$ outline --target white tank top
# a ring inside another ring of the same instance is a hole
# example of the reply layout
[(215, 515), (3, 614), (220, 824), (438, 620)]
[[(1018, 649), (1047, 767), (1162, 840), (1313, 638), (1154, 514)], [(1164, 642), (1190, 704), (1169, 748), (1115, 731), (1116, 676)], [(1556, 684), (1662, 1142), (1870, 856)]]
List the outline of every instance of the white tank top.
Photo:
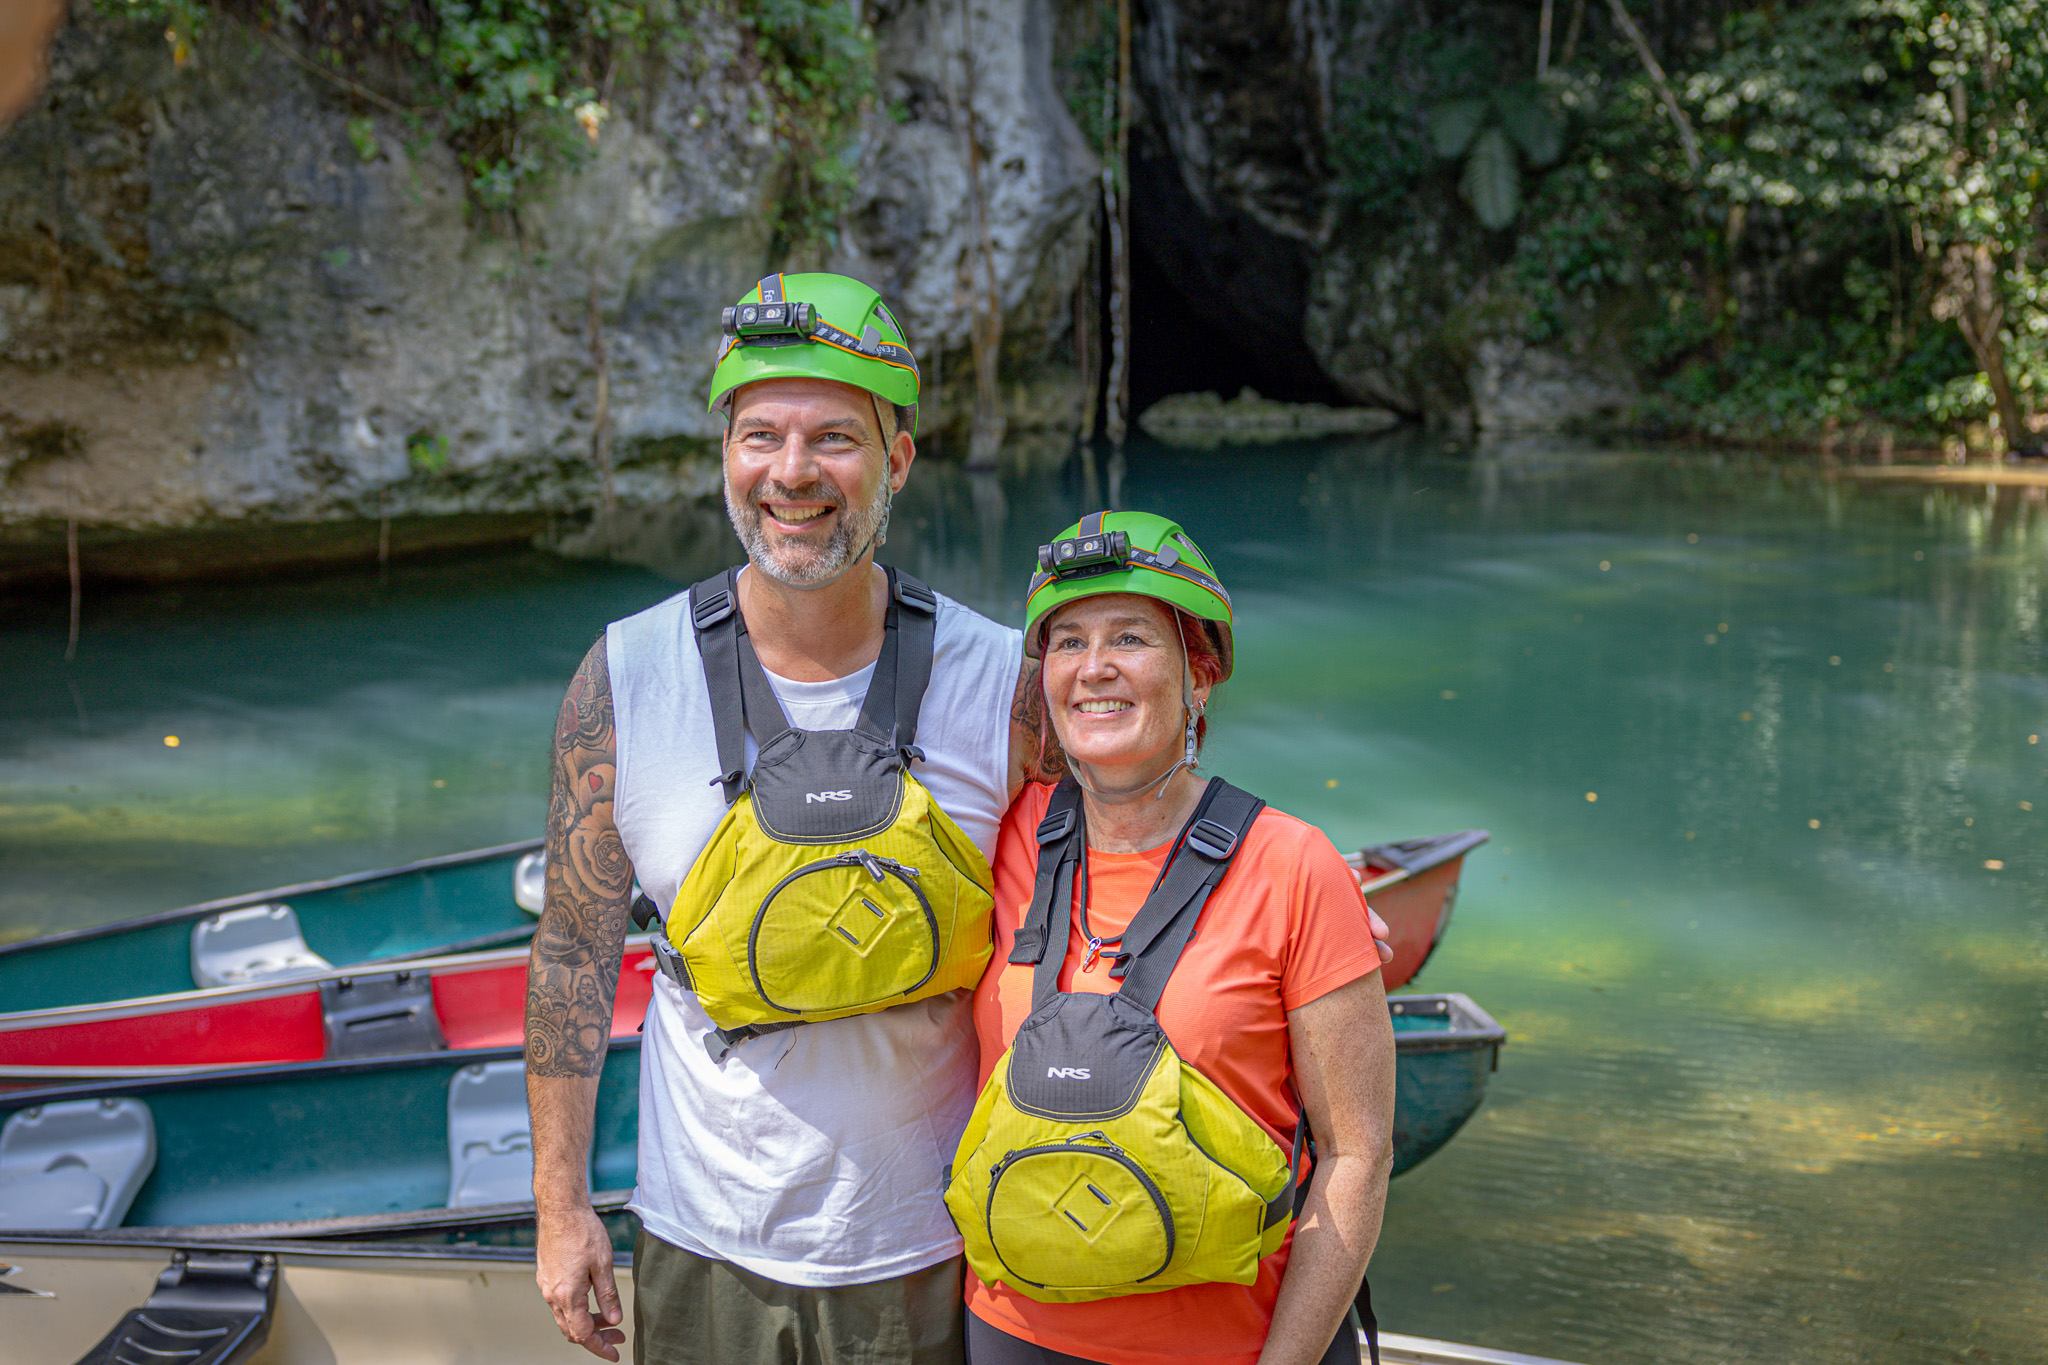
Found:
[[(818, 1288), (858, 1284), (909, 1274), (957, 1255), (962, 1245), (942, 1203), (943, 1175), (974, 1103), (978, 1056), (967, 991), (878, 1012), (803, 1026), (741, 1043), (722, 1064), (713, 1064), (703, 1042), (712, 1025), (694, 997), (657, 973), (642, 1045), (637, 1187), (631, 1206), (653, 1236), (700, 1255), (726, 1261), (782, 1283)], [(665, 910), (725, 813), (708, 698), (685, 593), (608, 627), (607, 650), (617, 741), (614, 819), (641, 887)], [(1023, 651), (1021, 635), (940, 595), (932, 671), (915, 741), (926, 756), (913, 773), (988, 858), (1007, 802), (1009, 711)], [(873, 666), (845, 678), (815, 684), (768, 676), (791, 724), (811, 731), (854, 727)]]

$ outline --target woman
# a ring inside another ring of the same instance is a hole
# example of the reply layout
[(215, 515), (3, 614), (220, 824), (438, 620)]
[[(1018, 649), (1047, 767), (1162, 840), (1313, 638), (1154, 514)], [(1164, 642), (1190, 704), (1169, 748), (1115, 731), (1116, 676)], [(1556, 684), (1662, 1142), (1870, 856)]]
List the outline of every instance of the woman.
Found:
[[(1074, 784), (1027, 786), (1005, 816), (995, 862), (995, 956), (974, 997), (984, 1089), (946, 1196), (968, 1242), (969, 1365), (1151, 1365), (1194, 1360), (1221, 1365), (1311, 1365), (1359, 1360), (1346, 1317), (1378, 1233), (1391, 1158), (1394, 1046), (1373, 940), (1355, 878), (1322, 832), (1194, 773), (1209, 693), (1232, 673), (1230, 602), (1206, 560), (1177, 525), (1146, 513), (1093, 514), (1044, 550), (1027, 605), (1026, 651), (1041, 659), (1045, 712)], [(1178, 1194), (1138, 1147), (1175, 1141), (1219, 1168), (1233, 1161), (1262, 1175), (1209, 1174), (1211, 1193)], [(1287, 1241), (1281, 1241), (1296, 1192), (1284, 1181), (1303, 1118), (1314, 1139), (1314, 1170)], [(1117, 1057), (1136, 1058), (1095, 1107), (1109, 1122), (1060, 1117), (1067, 1087), (1101, 1091)], [(1181, 1089), (1154, 1106), (1158, 1119), (1138, 1137), (1137, 1066), (1156, 1090), (1173, 1056)], [(1251, 1202), (1252, 1220), (1198, 1226), (1188, 1201), (1214, 1203), (1226, 1186)], [(1217, 1090), (1233, 1109), (1238, 1137), (1179, 1133)], [(1124, 1030), (1121, 1052), (1088, 1030)], [(1036, 1194), (1021, 1172), (1030, 1161), (1042, 1168)], [(1147, 1026), (1171, 1044), (1147, 1052)], [(1234, 1243), (1196, 1255), (1199, 1239)], [(1116, 1255), (1140, 1269), (1101, 1270)], [(1216, 1159), (1227, 1140), (1243, 1155)]]

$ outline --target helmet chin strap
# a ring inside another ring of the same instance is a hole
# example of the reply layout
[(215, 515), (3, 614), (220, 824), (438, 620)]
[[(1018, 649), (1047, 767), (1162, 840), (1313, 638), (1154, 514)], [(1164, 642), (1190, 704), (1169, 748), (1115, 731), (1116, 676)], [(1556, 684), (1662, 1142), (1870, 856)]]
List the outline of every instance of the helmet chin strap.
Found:
[(1068, 755), (1068, 764), (1076, 782), (1088, 796), (1105, 805), (1129, 804), (1150, 791), (1154, 800), (1162, 799), (1172, 778), (1183, 768), (1193, 771), (1197, 766), (1198, 723), (1206, 708), (1193, 697), (1189, 657), (1183, 640), (1183, 701), (1186, 718), (1184, 754), (1156, 776), (1147, 778), (1133, 786), (1118, 790), (1098, 788), (1082, 775), (1089, 765)]

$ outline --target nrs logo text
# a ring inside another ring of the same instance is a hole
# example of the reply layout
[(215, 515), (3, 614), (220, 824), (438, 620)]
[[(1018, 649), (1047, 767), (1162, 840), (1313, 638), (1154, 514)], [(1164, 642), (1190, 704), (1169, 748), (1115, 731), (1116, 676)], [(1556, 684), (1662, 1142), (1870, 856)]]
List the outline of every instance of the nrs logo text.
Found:
[(1054, 1079), (1086, 1080), (1090, 1079), (1090, 1068), (1054, 1067), (1049, 1067), (1047, 1073), (1047, 1079)]
[(805, 797), (806, 803), (813, 803), (847, 801), (852, 800), (852, 794), (850, 790), (831, 791), (806, 793)]

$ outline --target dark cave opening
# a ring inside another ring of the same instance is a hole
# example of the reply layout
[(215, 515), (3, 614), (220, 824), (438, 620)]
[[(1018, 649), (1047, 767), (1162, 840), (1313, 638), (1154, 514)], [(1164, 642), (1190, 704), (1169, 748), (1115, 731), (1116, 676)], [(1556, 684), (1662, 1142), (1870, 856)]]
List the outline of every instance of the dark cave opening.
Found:
[(1326, 376), (1302, 334), (1312, 265), (1309, 245), (1280, 235), (1239, 214), (1219, 220), (1205, 213), (1187, 187), (1170, 155), (1142, 154), (1134, 146), (1131, 167), (1131, 332), (1130, 411), (1134, 419), (1157, 400), (1176, 393), (1214, 391), (1228, 401), (1248, 386), (1270, 400), (1345, 404), (1346, 398)]

